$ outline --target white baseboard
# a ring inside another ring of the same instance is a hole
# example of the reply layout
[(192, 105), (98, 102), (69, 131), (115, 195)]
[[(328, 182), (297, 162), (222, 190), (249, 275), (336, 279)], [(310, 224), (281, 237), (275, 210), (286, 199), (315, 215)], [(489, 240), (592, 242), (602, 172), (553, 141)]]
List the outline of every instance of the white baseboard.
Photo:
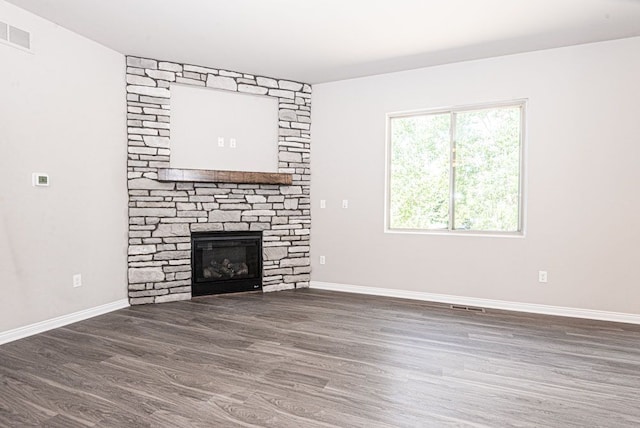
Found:
[(640, 324), (640, 315), (636, 314), (623, 313), (565, 307), (496, 300), (429, 293), (425, 292), (401, 290), (344, 284), (312, 281), (311, 288), (362, 294), (382, 296), (460, 305), (539, 314), (617, 322), (633, 324)]
[(117, 301), (54, 318), (3, 332), (0, 332), (0, 345), (63, 326), (121, 309), (129, 307), (128, 299), (123, 299)]

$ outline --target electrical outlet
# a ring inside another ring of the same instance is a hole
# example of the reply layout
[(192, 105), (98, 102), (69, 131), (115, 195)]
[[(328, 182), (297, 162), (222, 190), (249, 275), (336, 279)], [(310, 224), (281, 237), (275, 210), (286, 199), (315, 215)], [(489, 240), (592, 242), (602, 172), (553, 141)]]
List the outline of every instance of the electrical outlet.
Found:
[(326, 207), (326, 200), (320, 200), (320, 207), (321, 209), (325, 209)]
[(224, 147), (224, 137), (218, 137), (218, 147)]
[(32, 185), (35, 186), (49, 186), (49, 175), (45, 173), (33, 173), (32, 176)]
[(547, 283), (548, 281), (548, 275), (547, 271), (539, 271), (538, 274), (538, 281), (541, 283)]
[(82, 286), (82, 278), (81, 274), (74, 274), (73, 277), (73, 286), (74, 288)]
[(229, 143), (229, 147), (232, 148), (236, 148), (236, 139), (234, 138), (230, 138)]
[(319, 263), (322, 265), (324, 265), (326, 262), (325, 256), (321, 255), (320, 257), (319, 255)]
[(346, 209), (347, 207), (348, 209), (348, 200), (342, 200), (342, 208)]

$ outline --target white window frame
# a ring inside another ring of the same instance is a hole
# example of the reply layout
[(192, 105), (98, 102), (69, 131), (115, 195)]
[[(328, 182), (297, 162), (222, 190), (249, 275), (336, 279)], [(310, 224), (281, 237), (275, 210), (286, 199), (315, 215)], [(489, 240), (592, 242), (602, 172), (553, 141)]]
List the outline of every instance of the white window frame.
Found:
[[(459, 106), (394, 112), (386, 114), (385, 163), (385, 200), (384, 233), (443, 235), (460, 236), (518, 237), (525, 237), (525, 194), (526, 172), (525, 158), (526, 148), (526, 113), (527, 99), (517, 99), (506, 101)], [(454, 200), (455, 176), (454, 172), (455, 150), (455, 113), (506, 107), (520, 107), (520, 139), (519, 162), (520, 167), (518, 205), (518, 231), (491, 231), (469, 230), (453, 230), (454, 220)], [(450, 143), (449, 180), (449, 194), (450, 200), (448, 229), (414, 229), (390, 228), (390, 205), (391, 139), (391, 119), (424, 115), (451, 114), (452, 119)]]

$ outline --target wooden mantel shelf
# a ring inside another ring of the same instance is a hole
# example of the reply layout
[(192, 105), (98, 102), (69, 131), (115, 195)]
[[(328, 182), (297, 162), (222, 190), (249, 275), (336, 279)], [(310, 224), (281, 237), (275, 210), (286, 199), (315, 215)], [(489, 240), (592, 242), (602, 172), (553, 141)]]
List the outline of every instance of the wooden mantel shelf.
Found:
[(284, 173), (251, 172), (237, 171), (209, 170), (186, 169), (171, 168), (162, 168), (158, 170), (158, 181), (188, 182), (207, 182), (228, 183), (251, 184), (269, 184), (292, 185), (292, 174)]

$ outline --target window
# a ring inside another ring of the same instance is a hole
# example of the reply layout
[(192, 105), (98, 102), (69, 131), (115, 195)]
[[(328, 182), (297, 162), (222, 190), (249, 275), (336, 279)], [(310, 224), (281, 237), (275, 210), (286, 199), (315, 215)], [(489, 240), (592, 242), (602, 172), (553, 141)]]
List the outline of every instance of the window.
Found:
[(522, 231), (522, 170), (524, 102), (514, 102), (507, 104), (388, 115), (388, 142), (389, 158), (388, 173), (387, 226), (388, 230), (471, 232), (516, 234)]

